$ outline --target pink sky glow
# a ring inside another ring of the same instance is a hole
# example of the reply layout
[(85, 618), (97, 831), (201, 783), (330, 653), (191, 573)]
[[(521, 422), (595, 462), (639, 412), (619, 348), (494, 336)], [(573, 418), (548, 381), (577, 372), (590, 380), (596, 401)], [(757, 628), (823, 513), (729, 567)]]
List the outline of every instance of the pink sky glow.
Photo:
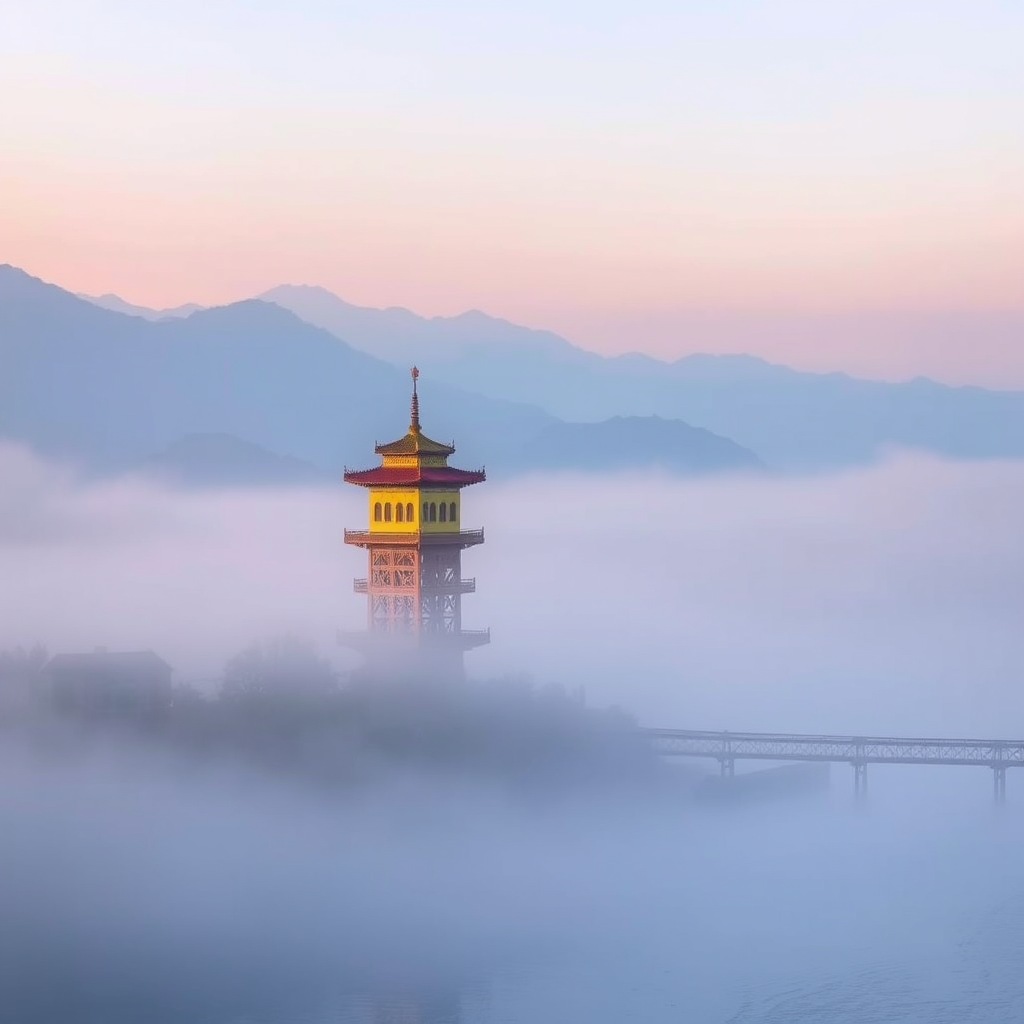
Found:
[(285, 6), (181, 3), (155, 24), (134, 7), (108, 0), (110, 22), (66, 0), (55, 0), (50, 20), (26, 2), (0, 16), (0, 88), (18, 101), (0, 108), (0, 259), (80, 293), (113, 293), (153, 307), (231, 302), (282, 283), (320, 284), (357, 305), (404, 305), (427, 316), (475, 309), (563, 334), (576, 343), (606, 353), (640, 350), (671, 358), (693, 351), (749, 351), (796, 365), (898, 377), (924, 373), (955, 381), (1024, 386), (1024, 76), (1018, 60), (1024, 17), (984, 0), (968, 15), (956, 3), (909, 4), (899, 12), (868, 0), (843, 14), (797, 0), (725, 20), (696, 6), (641, 3), (629, 20), (593, 12), (581, 37), (568, 2), (479, 18), (479, 38), (453, 42), (446, 21), (470, 17), (460, 5), (441, 4), (428, 20), (410, 5), (406, 21), (384, 24), (311, 0)]

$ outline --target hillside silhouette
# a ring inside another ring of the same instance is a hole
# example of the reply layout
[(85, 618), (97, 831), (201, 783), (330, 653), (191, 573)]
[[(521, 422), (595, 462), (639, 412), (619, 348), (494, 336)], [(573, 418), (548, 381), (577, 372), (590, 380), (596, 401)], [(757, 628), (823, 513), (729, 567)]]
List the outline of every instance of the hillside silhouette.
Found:
[[(607, 358), (584, 350), (553, 333), (526, 328), (474, 311), (454, 317), (421, 318), (405, 309), (369, 309), (348, 304), (323, 288), (281, 285), (262, 296), (345, 339), (349, 344), (399, 365), (429, 360), (434, 375), (446, 382), (497, 398), (534, 403), (566, 421), (595, 421), (632, 416), (677, 419), (728, 438), (757, 453), (765, 463), (779, 469), (827, 469), (872, 461), (891, 447), (907, 447), (956, 458), (1019, 457), (1024, 454), (1024, 393), (949, 386), (919, 377), (902, 384), (860, 379), (845, 373), (804, 373), (748, 355), (707, 355), (698, 351), (712, 340), (720, 344), (721, 324), (696, 318), (688, 338), (698, 353), (670, 362), (637, 353)], [(967, 321), (938, 317), (924, 323), (908, 321), (902, 331), (910, 335), (925, 333), (941, 345), (952, 330), (968, 338), (973, 326)], [(995, 343), (1009, 345), (1024, 335), (1024, 322), (1005, 315), (978, 322)], [(843, 330), (863, 330), (865, 341), (900, 333), (899, 324), (865, 316)], [(755, 319), (746, 327), (754, 341), (759, 330), (773, 330), (769, 317), (759, 326)]]
[[(404, 422), (408, 371), (359, 351), (324, 329), (308, 324), (278, 305), (255, 299), (154, 321), (105, 309), (8, 266), (0, 269), (0, 436), (27, 444), (44, 455), (73, 459), (100, 473), (170, 463), (186, 478), (209, 477), (219, 458), (225, 483), (250, 471), (273, 483), (282, 467), (277, 458), (297, 459), (324, 473), (365, 461), (375, 442), (393, 436)], [(421, 387), (425, 423), (436, 438), (457, 438), (462, 462), (514, 472), (531, 469), (531, 444), (560, 420), (536, 405), (490, 398), (452, 386), (427, 373)], [(758, 462), (751, 453), (724, 439), (712, 439), (680, 422), (661, 422), (650, 427), (652, 445), (673, 455), (672, 467), (684, 473), (748, 467)], [(625, 439), (614, 440), (615, 427), (604, 427), (592, 442), (586, 439), (594, 427), (582, 426), (583, 444), (620, 452)], [(637, 448), (631, 465), (648, 465), (651, 453)], [(267, 450), (267, 456), (255, 460), (248, 444)], [(208, 440), (183, 442), (188, 435), (204, 435)], [(562, 460), (574, 465), (568, 448)]]

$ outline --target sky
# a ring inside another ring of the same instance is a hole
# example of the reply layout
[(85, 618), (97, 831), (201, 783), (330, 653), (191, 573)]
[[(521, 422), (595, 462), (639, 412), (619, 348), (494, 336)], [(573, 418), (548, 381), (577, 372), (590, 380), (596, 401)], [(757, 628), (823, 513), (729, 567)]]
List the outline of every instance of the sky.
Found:
[[(2, 0), (0, 18), (0, 258), (78, 292), (111, 292), (148, 306), (234, 301), (284, 282), (324, 285), (355, 304), (405, 306), (433, 316), (476, 308), (526, 324), (555, 329), (581, 345), (607, 352), (641, 350), (671, 357), (696, 348), (746, 349), (799, 365), (994, 383), (1024, 371), (1019, 327), (1024, 298), (1024, 9), (1009, 0), (793, 0), (603, 4), (531, 0), (512, 5), (395, 2), (361, 5), (310, 0), (183, 0), (173, 5), (123, 0)], [(747, 326), (702, 334), (701, 321)], [(944, 317), (968, 328), (944, 332)]]

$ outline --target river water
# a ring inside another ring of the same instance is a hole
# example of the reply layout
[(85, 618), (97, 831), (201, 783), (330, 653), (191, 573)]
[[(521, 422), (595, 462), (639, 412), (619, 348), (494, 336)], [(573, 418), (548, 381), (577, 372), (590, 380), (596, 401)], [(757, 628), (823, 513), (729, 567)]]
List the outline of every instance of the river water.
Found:
[[(266, 1021), (278, 1024), (495, 1024), (794, 1024), (830, 1022), (985, 1023), (1024, 1021), (1024, 789), (1003, 809), (991, 805), (991, 777), (982, 769), (886, 769), (874, 770), (869, 803), (855, 805), (847, 769), (835, 769), (829, 796), (792, 803), (690, 812), (684, 827), (638, 824), (640, 833), (611, 851), (599, 851), (596, 877), (617, 891), (606, 905), (596, 893), (590, 921), (575, 896), (536, 923), (538, 936), (549, 926), (554, 938), (475, 973), (359, 995), (328, 994), (311, 1005), (235, 1017), (214, 1024)], [(1024, 779), (1010, 775), (1011, 798)], [(618, 857), (622, 875), (613, 877)]]
[(634, 797), (508, 803), (488, 791), (469, 794), (446, 783), (332, 803), (241, 775), (197, 778), (140, 761), (84, 770), (6, 768), (0, 782), (0, 941), (0, 1004), (0, 1020), (21, 1024), (641, 1024), (1010, 1023), (1024, 1020), (1024, 773), (1009, 772), (1007, 804), (993, 805), (991, 773), (981, 768), (872, 767), (868, 801), (855, 801), (851, 769), (836, 765), (828, 793), (738, 805), (698, 805), (672, 792), (641, 803)]

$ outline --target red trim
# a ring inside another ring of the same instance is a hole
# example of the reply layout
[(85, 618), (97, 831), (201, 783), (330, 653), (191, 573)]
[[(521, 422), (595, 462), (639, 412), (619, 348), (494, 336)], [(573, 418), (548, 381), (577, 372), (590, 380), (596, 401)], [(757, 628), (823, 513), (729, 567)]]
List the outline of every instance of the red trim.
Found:
[(484, 470), (474, 471), (463, 470), (452, 467), (387, 467), (383, 466), (361, 471), (346, 471), (343, 478), (346, 482), (363, 486), (405, 486), (412, 485), (440, 487), (462, 487), (481, 482), (486, 479)]

